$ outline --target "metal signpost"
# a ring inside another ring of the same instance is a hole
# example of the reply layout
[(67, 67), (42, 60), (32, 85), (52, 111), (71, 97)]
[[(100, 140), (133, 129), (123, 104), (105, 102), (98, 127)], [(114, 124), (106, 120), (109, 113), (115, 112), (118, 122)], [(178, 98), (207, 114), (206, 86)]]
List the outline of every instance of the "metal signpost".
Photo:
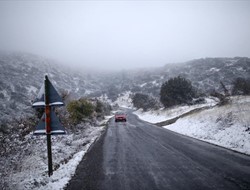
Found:
[(54, 105), (55, 106), (63, 106), (64, 104), (61, 98), (49, 80), (47, 75), (46, 74), (44, 84), (40, 90), (40, 91), (37, 97), (32, 105), (32, 107), (39, 108), (43, 108), (45, 109), (45, 113), (43, 114), (42, 118), (37, 126), (35, 132), (34, 130), (34, 135), (46, 135), (47, 137), (47, 143), (48, 163), (48, 174), (50, 177), (53, 173), (52, 158), (51, 139), (51, 135), (54, 135), (65, 134), (65, 130), (63, 126), (61, 124), (59, 120), (53, 110)]

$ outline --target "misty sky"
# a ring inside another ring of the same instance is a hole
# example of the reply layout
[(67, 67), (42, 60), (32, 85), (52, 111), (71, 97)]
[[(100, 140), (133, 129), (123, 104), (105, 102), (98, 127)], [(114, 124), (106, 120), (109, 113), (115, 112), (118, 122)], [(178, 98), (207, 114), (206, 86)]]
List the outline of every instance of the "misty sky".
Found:
[(250, 56), (250, 1), (139, 1), (126, 1), (35, 1), (11, 1), (0, 1), (0, 50), (10, 50), (28, 52), (51, 58), (70, 65), (81, 65), (88, 68), (109, 69), (125, 69), (156, 66), (161, 66), (167, 63), (182, 62), (197, 58), (212, 57), (219, 57)]

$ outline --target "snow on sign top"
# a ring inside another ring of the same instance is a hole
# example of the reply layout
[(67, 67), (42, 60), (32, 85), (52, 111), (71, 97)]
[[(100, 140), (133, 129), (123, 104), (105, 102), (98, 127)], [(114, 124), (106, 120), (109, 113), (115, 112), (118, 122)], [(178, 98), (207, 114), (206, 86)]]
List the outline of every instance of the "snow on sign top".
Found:
[[(48, 79), (49, 93), (49, 105), (52, 106), (63, 106), (64, 104), (61, 97), (60, 97), (58, 93), (50, 81)], [(32, 107), (44, 107), (45, 105), (45, 85), (43, 84), (38, 94), (38, 95), (34, 101), (34, 104), (33, 102)]]

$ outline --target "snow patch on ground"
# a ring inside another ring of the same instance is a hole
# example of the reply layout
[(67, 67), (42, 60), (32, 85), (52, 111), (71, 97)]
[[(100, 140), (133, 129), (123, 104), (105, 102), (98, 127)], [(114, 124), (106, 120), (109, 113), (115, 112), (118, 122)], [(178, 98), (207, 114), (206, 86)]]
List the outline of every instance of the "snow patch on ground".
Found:
[(144, 83), (138, 86), (142, 87), (141, 88), (147, 85), (147, 83)]
[[(218, 107), (218, 106), (196, 113), (187, 116), (179, 119), (174, 123), (170, 125), (164, 126), (166, 129), (211, 143), (234, 150), (243, 153), (250, 155), (250, 96), (243, 97), (239, 96), (237, 97), (233, 97), (231, 103), (227, 105)], [(143, 113), (140, 111), (135, 112), (140, 118), (149, 122), (154, 123), (169, 119), (178, 116), (182, 113), (184, 113), (194, 107), (188, 107), (190, 108), (185, 107), (177, 107), (172, 110), (159, 110), (157, 113), (156, 111)]]
[(91, 90), (85, 90), (85, 93), (83, 94), (88, 95), (94, 92)]
[(39, 90), (37, 88), (33, 86), (28, 86), (30, 87), (26, 87), (27, 90), (29, 94), (31, 93), (35, 93)]
[(132, 93), (130, 91), (126, 91), (125, 93), (119, 95), (119, 96), (115, 102), (114, 103), (114, 104), (118, 104), (119, 107), (128, 108), (133, 108), (133, 106), (131, 96)]
[(171, 108), (156, 110), (152, 110), (145, 112), (144, 113), (142, 109), (140, 109), (134, 112), (140, 119), (151, 123), (156, 123), (168, 120), (176, 117), (186, 113), (192, 110), (199, 108), (207, 107), (208, 106), (212, 106), (216, 105), (217, 102), (213, 99), (211, 98), (207, 98), (206, 101), (206, 103), (189, 106), (178, 106)]
[(74, 174), (77, 167), (80, 162), (90, 146), (90, 144), (94, 142), (94, 139), (92, 139), (90, 143), (86, 145), (85, 150), (83, 151), (78, 152), (75, 154), (74, 155), (72, 159), (70, 159), (68, 163), (63, 165), (56, 171), (55, 171), (51, 177), (47, 179), (48, 183), (46, 185), (39, 188), (40, 190), (44, 190), (51, 189), (56, 190), (63, 189), (63, 188), (68, 182)]
[(221, 70), (217, 68), (212, 67), (214, 68), (212, 68), (208, 71), (215, 72), (219, 72)]
[(99, 98), (98, 96), (98, 100), (101, 100), (99, 101), (107, 103), (111, 105), (112, 105), (112, 101), (108, 98), (107, 94), (102, 94)]
[(97, 127), (92, 126), (88, 124), (80, 124), (76, 126), (79, 130), (76, 132), (71, 134), (58, 136), (52, 136), (52, 151), (53, 167), (54, 169), (52, 177), (48, 177), (47, 170), (48, 172), (47, 163), (47, 151), (46, 136), (34, 136), (30, 134), (26, 137), (29, 142), (27, 149), (31, 152), (22, 160), (20, 160), (19, 169), (14, 171), (10, 171), (10, 175), (8, 178), (8, 183), (11, 189), (32, 189), (45, 190), (49, 189), (58, 190), (62, 190), (74, 174), (77, 167), (79, 163), (89, 148), (100, 136), (105, 129), (106, 122), (113, 116), (106, 116), (105, 120), (101, 121)]
[(9, 96), (7, 90), (3, 90), (1, 91), (0, 92), (1, 93), (2, 93), (4, 97), (4, 98), (6, 101), (10, 101), (11, 97), (10, 94)]

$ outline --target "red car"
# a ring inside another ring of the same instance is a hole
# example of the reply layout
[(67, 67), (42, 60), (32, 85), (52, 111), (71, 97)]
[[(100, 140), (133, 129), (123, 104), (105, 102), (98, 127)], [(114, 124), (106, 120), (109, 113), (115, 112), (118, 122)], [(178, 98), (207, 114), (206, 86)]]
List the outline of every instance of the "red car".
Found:
[(115, 115), (115, 122), (120, 122), (118, 121), (125, 122), (126, 122), (126, 114), (122, 113), (118, 113), (116, 114)]

